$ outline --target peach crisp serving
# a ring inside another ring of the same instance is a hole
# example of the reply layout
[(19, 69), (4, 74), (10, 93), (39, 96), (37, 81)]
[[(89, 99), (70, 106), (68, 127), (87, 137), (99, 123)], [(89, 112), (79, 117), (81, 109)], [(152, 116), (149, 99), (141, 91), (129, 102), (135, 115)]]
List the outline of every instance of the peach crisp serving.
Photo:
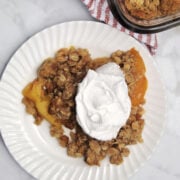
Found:
[[(33, 116), (35, 120), (35, 124), (39, 125), (44, 119), (48, 121), (50, 125), (50, 134), (57, 139), (61, 146), (67, 149), (67, 154), (72, 157), (82, 157), (87, 164), (92, 165), (100, 165), (100, 163), (105, 157), (109, 158), (110, 163), (117, 165), (123, 163), (123, 157), (127, 157), (130, 152), (127, 146), (132, 144), (143, 143), (142, 134), (144, 123), (142, 116), (144, 112), (143, 106), (145, 102), (145, 95), (147, 88), (147, 80), (145, 75), (146, 69), (143, 60), (138, 51), (133, 48), (127, 51), (118, 50), (114, 52), (108, 57), (92, 59), (88, 50), (74, 47), (69, 48), (63, 48), (57, 51), (54, 57), (45, 60), (38, 69), (37, 74), (37, 78), (28, 84), (22, 91), (23, 97), (22, 101), (26, 107), (26, 111)], [(88, 135), (79, 124), (77, 121), (77, 112), (75, 98), (78, 91), (78, 86), (86, 76), (89, 70), (94, 70), (110, 62), (116, 63), (116, 64), (123, 73), (127, 87), (128, 93), (131, 103), (130, 114), (125, 124), (121, 127), (120, 126), (116, 137), (110, 140), (99, 140)], [(65, 134), (66, 127), (70, 130), (69, 135)]]

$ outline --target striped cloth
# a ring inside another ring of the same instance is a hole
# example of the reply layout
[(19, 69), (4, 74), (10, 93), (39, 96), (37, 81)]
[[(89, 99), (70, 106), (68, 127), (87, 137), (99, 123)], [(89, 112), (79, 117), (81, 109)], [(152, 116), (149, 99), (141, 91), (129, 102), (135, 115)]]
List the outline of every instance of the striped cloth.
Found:
[(92, 16), (97, 19), (104, 22), (109, 25), (118, 29), (121, 31), (126, 33), (138, 40), (140, 42), (145, 44), (149, 50), (152, 55), (154, 55), (157, 49), (157, 41), (156, 34), (141, 34), (133, 32), (123, 27), (113, 16), (108, 6), (108, 4), (106, 0), (83, 0), (81, 1), (85, 4), (89, 11)]

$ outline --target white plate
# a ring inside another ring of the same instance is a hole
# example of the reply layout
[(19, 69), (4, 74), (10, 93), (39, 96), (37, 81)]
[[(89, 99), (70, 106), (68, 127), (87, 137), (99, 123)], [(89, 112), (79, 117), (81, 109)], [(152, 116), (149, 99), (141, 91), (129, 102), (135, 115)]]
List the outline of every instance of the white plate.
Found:
[[(2, 76), (0, 84), (0, 127), (3, 139), (10, 152), (18, 163), (29, 173), (38, 179), (49, 180), (55, 180), (66, 179), (70, 180), (79, 179), (96, 180), (125, 179), (129, 177), (150, 157), (162, 134), (165, 120), (165, 99), (163, 87), (155, 67), (153, 63), (153, 59), (145, 48), (133, 38), (125, 34), (102, 23), (82, 21), (65, 23), (53, 26), (38, 33), (31, 38), (20, 47), (11, 59), (6, 68)], [(36, 77), (36, 70), (45, 58), (52, 56), (59, 48), (72, 46), (88, 48), (92, 57), (103, 56), (108, 56), (112, 52), (118, 49), (125, 50), (135, 47), (140, 53), (144, 59), (147, 70), (147, 76), (149, 84), (148, 90), (146, 96), (147, 102), (145, 106), (145, 127), (143, 133), (144, 144), (131, 145), (130, 150), (131, 152), (129, 157), (124, 159), (124, 163), (118, 166), (109, 164), (108, 161), (104, 161), (100, 167), (91, 167), (85, 164), (82, 158), (72, 158), (67, 156), (65, 149), (59, 146), (55, 138), (50, 137), (49, 132), (49, 124), (46, 122), (39, 126), (33, 124), (34, 119), (25, 112), (25, 107), (21, 102), (22, 96), (21, 91), (25, 85)]]

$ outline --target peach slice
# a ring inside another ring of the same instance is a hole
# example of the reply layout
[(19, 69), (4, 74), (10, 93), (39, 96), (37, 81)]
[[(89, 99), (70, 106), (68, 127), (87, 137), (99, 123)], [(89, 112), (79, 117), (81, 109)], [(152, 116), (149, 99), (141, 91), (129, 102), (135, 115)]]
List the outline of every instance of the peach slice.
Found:
[(24, 88), (22, 92), (24, 96), (25, 97), (32, 101), (35, 105), (36, 108), (40, 115), (52, 124), (56, 124), (56, 119), (50, 114), (48, 112), (49, 105), (50, 101), (48, 97), (44, 95), (43, 88), (44, 81), (41, 79), (35, 79), (34, 81), (30, 83)]
[(131, 99), (132, 105), (135, 106), (139, 105), (144, 103), (144, 98), (147, 88), (148, 84), (147, 80), (145, 76), (144, 76), (141, 78), (132, 85), (131, 85), (129, 93), (129, 95)]

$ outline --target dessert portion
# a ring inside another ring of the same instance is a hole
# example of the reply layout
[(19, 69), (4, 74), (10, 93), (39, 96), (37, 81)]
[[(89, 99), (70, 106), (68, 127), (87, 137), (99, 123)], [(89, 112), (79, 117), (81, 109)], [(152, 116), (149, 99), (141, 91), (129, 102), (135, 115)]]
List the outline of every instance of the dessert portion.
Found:
[(86, 134), (96, 139), (105, 141), (106, 140), (110, 140), (116, 137), (119, 130), (126, 122), (130, 114), (131, 107), (131, 103), (130, 99), (128, 95), (128, 89), (127, 85), (125, 81), (124, 75), (117, 64), (112, 62), (110, 62), (96, 69), (96, 71), (92, 70), (88, 70), (87, 74), (83, 80), (78, 86), (78, 91), (75, 99), (76, 101), (76, 105), (77, 121)]
[[(66, 148), (68, 156), (77, 157), (83, 157), (86, 163), (90, 165), (100, 165), (100, 163), (105, 157), (109, 157), (110, 164), (119, 164), (123, 162), (123, 158), (129, 155), (128, 145), (135, 144), (139, 142), (143, 142), (142, 138), (142, 134), (144, 123), (142, 116), (144, 112), (143, 105), (146, 102), (144, 98), (147, 87), (147, 80), (145, 76), (145, 68), (143, 60), (136, 49), (131, 49), (127, 51), (115, 51), (108, 57), (98, 58), (93, 61), (87, 49), (84, 49), (71, 47), (58, 50), (54, 57), (45, 60), (39, 68), (37, 73), (37, 77), (22, 90), (23, 98), (22, 102), (26, 105), (26, 111), (34, 116), (36, 125), (39, 125), (43, 119), (47, 120), (50, 124), (50, 132), (52, 136), (56, 137), (60, 145)], [(66, 131), (67, 127), (70, 130), (68, 135)]]
[(125, 0), (124, 2), (127, 9), (130, 13), (133, 16), (140, 19), (149, 20), (154, 19), (159, 17), (163, 17), (169, 15), (175, 14), (179, 12), (180, 12), (180, 0)]

